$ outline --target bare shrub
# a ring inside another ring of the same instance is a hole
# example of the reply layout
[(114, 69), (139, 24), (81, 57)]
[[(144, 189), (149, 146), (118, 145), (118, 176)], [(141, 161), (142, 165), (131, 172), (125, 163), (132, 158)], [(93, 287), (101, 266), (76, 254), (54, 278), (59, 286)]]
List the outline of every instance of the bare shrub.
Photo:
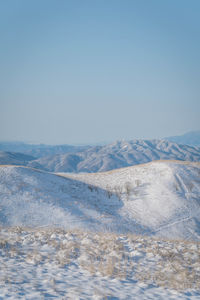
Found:
[(132, 186), (130, 182), (126, 182), (125, 185), (125, 192), (128, 198), (130, 196), (132, 188)]
[(111, 191), (107, 190), (107, 194), (108, 198), (111, 198), (113, 194)]
[(98, 192), (98, 187), (92, 185), (88, 185), (88, 188), (92, 193), (93, 191)]
[(67, 230), (51, 228), (43, 229), (31, 229), (19, 227), (21, 228), (15, 228), (1, 229), (3, 233), (0, 240), (0, 250), (2, 259), (1, 263), (2, 273), (7, 279), (12, 274), (9, 269), (9, 264), (6, 266), (4, 259), (19, 259), (26, 263), (34, 265), (43, 264), (47, 262), (56, 265), (58, 269), (67, 266), (67, 270), (73, 264), (80, 268), (89, 272), (93, 275), (104, 276), (114, 278), (135, 280), (136, 279), (143, 282), (152, 283), (161, 286), (178, 290), (183, 290), (189, 288), (200, 289), (200, 263), (199, 259), (200, 251), (200, 244), (198, 243), (172, 240), (170, 241), (130, 234), (126, 235), (121, 235), (113, 233), (88, 232), (79, 230)]
[(137, 179), (135, 181), (136, 187), (140, 186), (141, 184), (141, 180)]
[(115, 185), (113, 189), (118, 198), (120, 199), (122, 194), (123, 190), (122, 186), (118, 185), (116, 185), (116, 187)]

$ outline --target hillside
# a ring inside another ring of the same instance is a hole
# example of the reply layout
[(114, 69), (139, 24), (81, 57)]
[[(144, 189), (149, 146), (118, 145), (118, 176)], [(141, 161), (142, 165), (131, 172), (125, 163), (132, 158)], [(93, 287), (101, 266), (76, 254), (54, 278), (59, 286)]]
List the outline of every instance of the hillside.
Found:
[(83, 146), (63, 145), (54, 145), (36, 144), (32, 144), (20, 142), (0, 142), (0, 151), (13, 152), (22, 153), (28, 155), (33, 156), (36, 158), (48, 156), (58, 154), (71, 153), (75, 153), (77, 152), (86, 150), (89, 146)]
[(140, 300), (157, 299), (189, 299), (198, 300), (200, 293), (200, 263), (199, 259), (200, 243), (200, 163), (169, 161), (158, 161), (146, 164), (100, 173), (85, 173), (79, 174), (65, 173), (55, 174), (20, 166), (0, 166), (0, 299), (23, 299), (93, 299), (97, 300), (108, 299)]
[(198, 131), (193, 131), (186, 133), (182, 135), (176, 136), (167, 137), (166, 140), (177, 143), (177, 144), (181, 144), (195, 146), (200, 146), (200, 130)]
[(192, 240), (200, 240), (200, 165), (196, 163), (183, 163), (162, 161), (116, 170), (104, 173), (90, 174), (60, 174), (61, 176), (23, 167), (5, 166), (0, 168), (0, 197), (1, 201), (0, 224), (12, 226), (16, 225), (25, 226), (57, 226), (65, 228), (83, 228), (89, 230), (121, 232), (130, 232), (134, 233)]
[(26, 165), (31, 161), (35, 160), (35, 157), (21, 153), (11, 152), (4, 151), (0, 151), (0, 165), (8, 164), (17, 165)]

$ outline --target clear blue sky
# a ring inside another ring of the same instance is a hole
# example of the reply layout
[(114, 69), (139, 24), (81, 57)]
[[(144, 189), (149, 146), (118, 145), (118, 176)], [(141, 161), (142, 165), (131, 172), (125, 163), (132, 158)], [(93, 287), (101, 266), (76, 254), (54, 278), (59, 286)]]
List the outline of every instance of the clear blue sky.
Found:
[(5, 0), (0, 2), (0, 140), (15, 140), (54, 144), (63, 143), (76, 144), (139, 138), (157, 138), (185, 133), (189, 130), (200, 130), (200, 0), (120, 0), (82, 0), (78, 1), (74, 0)]

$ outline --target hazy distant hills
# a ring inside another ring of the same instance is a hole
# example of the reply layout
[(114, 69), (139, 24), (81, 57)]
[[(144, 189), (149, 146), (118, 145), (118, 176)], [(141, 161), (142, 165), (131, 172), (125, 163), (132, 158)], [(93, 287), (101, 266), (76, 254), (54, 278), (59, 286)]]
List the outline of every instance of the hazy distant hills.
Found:
[(53, 156), (43, 157), (28, 163), (28, 166), (37, 167), (37, 163), (46, 170), (57, 172), (100, 172), (139, 164), (161, 159), (168, 160), (198, 161), (200, 161), (200, 148), (183, 145), (179, 145), (165, 140), (133, 140), (131, 141), (119, 141), (103, 146), (90, 147), (89, 149), (76, 153), (57, 154)]
[[(197, 162), (200, 161), (200, 147), (194, 147), (186, 145), (181, 145), (165, 140), (134, 140), (130, 141), (119, 141), (103, 146), (90, 146), (80, 148), (75, 146), (51, 146), (54, 149), (44, 148), (44, 153), (41, 146), (40, 148), (28, 149), (29, 153), (35, 153), (35, 157), (25, 154), (6, 152), (1, 152), (0, 159), (0, 164), (6, 164), (23, 165), (40, 169), (53, 172), (101, 172), (148, 162), (156, 160), (177, 160)], [(49, 152), (56, 154), (48, 155)], [(67, 151), (64, 153), (61, 151), (65, 151), (65, 147)], [(59, 151), (56, 153), (56, 149)]]
[(200, 131), (192, 131), (185, 134), (178, 136), (167, 137), (166, 140), (180, 144), (190, 145), (195, 146), (200, 146)]
[(0, 142), (0, 151), (18, 152), (33, 156), (36, 158), (57, 154), (62, 154), (70, 152), (71, 153), (75, 153), (86, 149), (90, 146), (83, 146), (63, 145), (55, 145), (35, 144), (28, 144), (21, 142)]
[(16, 165), (27, 165), (30, 161), (35, 160), (35, 157), (21, 153), (12, 152), (0, 151), (0, 164), (3, 165), (9, 164)]

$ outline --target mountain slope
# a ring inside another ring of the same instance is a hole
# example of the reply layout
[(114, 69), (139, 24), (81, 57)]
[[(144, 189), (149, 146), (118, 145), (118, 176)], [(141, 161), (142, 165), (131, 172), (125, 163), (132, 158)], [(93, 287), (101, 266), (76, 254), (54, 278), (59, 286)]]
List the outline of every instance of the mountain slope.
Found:
[(74, 153), (88, 149), (89, 146), (83, 146), (63, 145), (55, 145), (35, 144), (28, 144), (21, 142), (0, 142), (0, 151), (5, 151), (21, 153), (33, 156), (37, 158), (42, 157), (58, 154), (70, 153)]
[(200, 131), (193, 131), (189, 132), (179, 136), (175, 136), (167, 137), (166, 140), (180, 144), (195, 146), (200, 146)]
[(109, 206), (115, 207), (110, 219), (111, 227), (116, 226), (115, 211), (121, 205), (119, 199), (115, 195), (108, 203), (106, 191), (99, 189), (92, 190), (88, 185), (78, 181), (61, 177), (56, 175), (24, 167), (4, 166), (0, 168), (0, 203), (1, 207), (0, 214), (0, 225), (45, 226), (57, 226), (67, 228), (84, 228), (89, 229), (90, 227), (98, 229), (104, 229), (107, 219), (103, 220), (103, 216), (104, 210), (110, 210)]
[(118, 141), (109, 145), (92, 147), (84, 151), (77, 153), (69, 153), (45, 157), (38, 159), (27, 164), (31, 167), (37, 167), (37, 163), (44, 169), (54, 172), (93, 172), (106, 171), (118, 168), (130, 166), (161, 159), (170, 160), (170, 159), (188, 161), (200, 161), (200, 148), (183, 145), (179, 145), (165, 140), (134, 140), (130, 141)]
[(21, 153), (12, 152), (0, 151), (0, 165), (6, 164), (19, 165), (26, 165), (31, 161), (35, 160), (35, 157)]
[(107, 189), (118, 194), (123, 203), (120, 213), (127, 222), (136, 221), (136, 223), (147, 228), (154, 234), (162, 235), (166, 237), (170, 237), (195, 238), (199, 239), (200, 231), (200, 163), (164, 162), (153, 162), (148, 164), (116, 170), (104, 173), (90, 174), (68, 174), (67, 176), (71, 178), (95, 185), (100, 188)]
[(58, 226), (66, 228), (81, 228), (102, 231), (129, 232), (148, 235), (154, 235), (172, 238), (180, 238), (192, 240), (200, 240), (200, 163), (184, 163), (160, 161), (98, 174), (63, 174), (57, 175), (39, 171), (29, 168), (8, 166), (0, 168), (0, 196), (1, 202), (0, 225), (47, 226)]

